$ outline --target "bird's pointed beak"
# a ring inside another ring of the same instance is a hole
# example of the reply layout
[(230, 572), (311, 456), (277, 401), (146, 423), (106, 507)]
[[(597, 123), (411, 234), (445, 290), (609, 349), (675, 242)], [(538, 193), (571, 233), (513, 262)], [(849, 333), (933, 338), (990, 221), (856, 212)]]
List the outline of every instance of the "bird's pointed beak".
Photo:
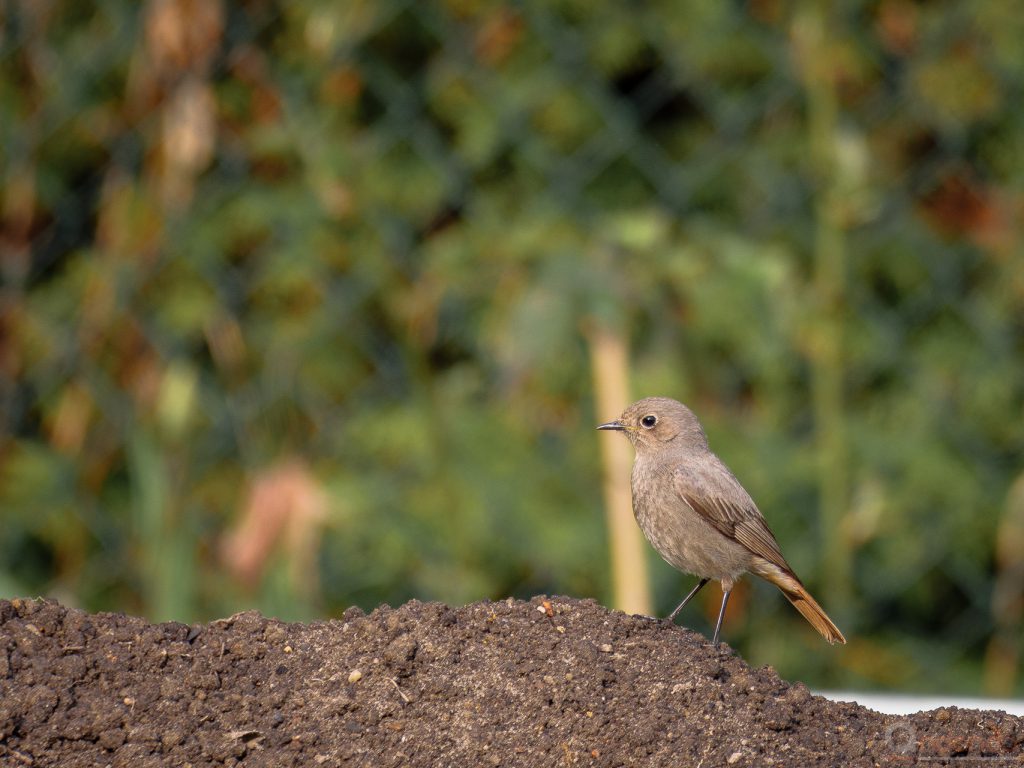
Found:
[(601, 430), (606, 430), (623, 431), (627, 428), (619, 421), (617, 420), (598, 425), (596, 429)]

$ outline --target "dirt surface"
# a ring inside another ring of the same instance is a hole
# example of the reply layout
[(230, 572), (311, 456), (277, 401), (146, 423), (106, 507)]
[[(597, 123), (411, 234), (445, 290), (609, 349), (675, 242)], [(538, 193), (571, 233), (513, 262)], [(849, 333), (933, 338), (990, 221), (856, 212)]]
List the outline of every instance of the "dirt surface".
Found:
[(338, 620), (308, 624), (281, 623), (250, 612), (206, 625), (154, 624), (117, 614), (92, 615), (48, 601), (0, 601), (0, 765), (5, 766), (393, 766), (727, 766), (1024, 765), (1024, 721), (1004, 714), (949, 708), (907, 717), (884, 716), (856, 705), (836, 703), (811, 695), (803, 684), (783, 682), (770, 668), (751, 669), (726, 646), (713, 647), (700, 635), (666, 623), (609, 611), (594, 602), (555, 597), (455, 607), (412, 602), (394, 610), (385, 606), (368, 615), (352, 608)]

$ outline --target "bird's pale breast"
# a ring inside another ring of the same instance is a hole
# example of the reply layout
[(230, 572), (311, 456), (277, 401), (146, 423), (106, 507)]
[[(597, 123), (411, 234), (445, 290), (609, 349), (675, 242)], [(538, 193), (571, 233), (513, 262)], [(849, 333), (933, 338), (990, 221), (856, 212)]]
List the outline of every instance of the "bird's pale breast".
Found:
[(632, 490), (634, 514), (643, 533), (658, 553), (671, 565), (679, 570), (699, 576), (715, 579), (734, 579), (750, 568), (751, 553), (738, 543), (727, 538), (687, 504), (678, 493), (672, 474), (673, 465), (644, 461), (638, 457), (632, 471)]

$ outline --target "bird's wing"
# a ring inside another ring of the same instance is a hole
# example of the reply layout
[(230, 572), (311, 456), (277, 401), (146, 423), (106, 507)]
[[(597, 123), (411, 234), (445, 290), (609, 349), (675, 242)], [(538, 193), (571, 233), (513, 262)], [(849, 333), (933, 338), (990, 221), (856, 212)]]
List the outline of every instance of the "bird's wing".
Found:
[(752, 553), (761, 557), (787, 572), (793, 571), (785, 559), (774, 536), (753, 501), (743, 492), (747, 504), (740, 504), (712, 491), (696, 491), (686, 475), (677, 472), (673, 478), (676, 490), (684, 502), (724, 535), (738, 542)]

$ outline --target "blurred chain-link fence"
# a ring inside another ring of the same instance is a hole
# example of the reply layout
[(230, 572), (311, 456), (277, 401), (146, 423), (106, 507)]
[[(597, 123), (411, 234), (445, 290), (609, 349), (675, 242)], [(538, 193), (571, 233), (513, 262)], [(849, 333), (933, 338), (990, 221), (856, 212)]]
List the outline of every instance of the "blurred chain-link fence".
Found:
[[(760, 503), (791, 561), (854, 642), (841, 657), (810, 654), (788, 605), (758, 585), (736, 595), (726, 634), (752, 658), (828, 682), (975, 689), (1019, 693), (1023, 502), (1008, 490), (1022, 470), (1024, 382), (1024, 262), (1021, 251), (1023, 10), (1001, 0), (751, 3), (278, 2), (9, 0), (0, 4), (1, 269), (0, 592), (53, 594), (88, 605), (180, 618), (230, 611), (254, 592), (263, 608), (294, 616), (414, 596), (459, 601), (547, 590), (606, 596), (612, 588), (601, 522), (595, 420), (590, 360), (602, 338), (627, 351), (634, 392), (685, 398), (706, 422), (713, 444)], [(665, 565), (650, 563), (660, 614), (689, 587)]]

